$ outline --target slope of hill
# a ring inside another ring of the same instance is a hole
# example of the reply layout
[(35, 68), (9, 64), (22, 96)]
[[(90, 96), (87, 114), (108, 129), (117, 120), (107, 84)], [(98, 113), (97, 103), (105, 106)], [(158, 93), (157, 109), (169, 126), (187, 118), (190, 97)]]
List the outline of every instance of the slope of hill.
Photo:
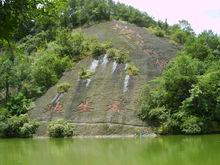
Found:
[[(48, 90), (45, 95), (36, 100), (34, 108), (29, 113), (31, 117), (42, 122), (38, 132), (39, 135), (45, 135), (47, 122), (53, 119), (62, 118), (69, 121), (75, 125), (75, 135), (97, 135), (130, 134), (143, 133), (147, 134), (152, 132), (150, 128), (145, 125), (137, 116), (138, 108), (137, 102), (140, 91), (144, 83), (158, 76), (169, 61), (172, 58), (176, 55), (177, 47), (169, 43), (168, 40), (159, 38), (148, 32), (145, 28), (141, 28), (131, 24), (117, 21), (97, 24), (87, 28), (78, 29), (87, 35), (96, 37), (102, 41), (111, 40), (114, 46), (120, 48), (124, 48), (129, 51), (131, 62), (137, 66), (140, 72), (137, 76), (127, 76), (125, 70), (127, 66), (126, 64), (118, 64), (114, 61), (109, 61), (104, 54), (96, 59), (88, 58), (79, 62), (74, 69), (65, 73), (58, 83), (67, 82), (71, 84), (71, 88), (67, 93), (61, 94), (57, 94), (57, 90), (56, 85)], [(95, 75), (90, 79), (84, 80), (80, 80), (78, 74), (81, 68), (87, 68), (94, 71)]]

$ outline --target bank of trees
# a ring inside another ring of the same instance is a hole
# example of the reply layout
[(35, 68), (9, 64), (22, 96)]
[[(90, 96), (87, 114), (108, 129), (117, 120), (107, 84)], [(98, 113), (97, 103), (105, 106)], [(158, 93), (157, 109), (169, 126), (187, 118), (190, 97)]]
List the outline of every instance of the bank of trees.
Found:
[(220, 99), (219, 101), (220, 92), (220, 38), (211, 31), (206, 31), (195, 37), (190, 36), (190, 38), (178, 55), (169, 65), (164, 71), (160, 77), (147, 84), (142, 92), (140, 100), (141, 106), (141, 110), (140, 117), (149, 124), (155, 127), (159, 133), (174, 133), (178, 134), (182, 133), (187, 134), (198, 134), (215, 132), (220, 131)]

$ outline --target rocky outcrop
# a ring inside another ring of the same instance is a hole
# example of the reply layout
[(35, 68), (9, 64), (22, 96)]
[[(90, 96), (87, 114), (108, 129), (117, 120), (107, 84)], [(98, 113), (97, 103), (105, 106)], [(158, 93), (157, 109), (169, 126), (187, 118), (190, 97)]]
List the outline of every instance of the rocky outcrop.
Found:
[[(170, 44), (168, 40), (159, 38), (151, 34), (145, 29), (129, 24), (116, 21), (98, 24), (82, 30), (85, 34), (96, 37), (103, 41), (110, 39), (115, 47), (122, 47), (129, 50), (131, 62), (136, 65), (141, 72), (136, 76), (127, 76), (125, 72), (126, 64), (118, 64), (114, 61), (107, 60), (104, 54), (96, 59), (90, 58), (85, 59), (79, 62), (73, 70), (65, 73), (58, 83), (66, 82), (72, 85), (68, 92), (60, 96), (57, 96), (57, 91), (55, 86), (48, 90), (44, 96), (36, 100), (35, 107), (30, 112), (30, 116), (44, 123), (40, 128), (39, 133), (41, 135), (45, 134), (46, 123), (51, 120), (58, 118), (63, 118), (75, 124), (77, 135), (90, 135), (129, 134), (134, 134), (139, 132), (150, 133), (151, 129), (146, 126), (143, 122), (139, 120), (137, 116), (138, 110), (137, 100), (141, 89), (144, 83), (154, 78), (159, 75), (170, 59), (176, 55), (177, 49), (174, 45)], [(84, 80), (79, 79), (78, 73), (82, 67), (90, 69), (92, 68), (95, 73), (90, 79)]]

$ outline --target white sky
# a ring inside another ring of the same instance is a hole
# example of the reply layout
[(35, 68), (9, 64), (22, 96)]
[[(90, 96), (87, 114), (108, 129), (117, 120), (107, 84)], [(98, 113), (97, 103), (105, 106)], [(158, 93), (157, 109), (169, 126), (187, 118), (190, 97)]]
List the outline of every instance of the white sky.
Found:
[(200, 33), (204, 30), (206, 30), (210, 29), (219, 34), (220, 34), (220, 0), (114, 0), (117, 2), (121, 2), (127, 4), (146, 12), (157, 20), (159, 19), (164, 21), (166, 18), (169, 24), (173, 24), (178, 23), (178, 20), (180, 20), (184, 19), (190, 22), (192, 26), (196, 33)]

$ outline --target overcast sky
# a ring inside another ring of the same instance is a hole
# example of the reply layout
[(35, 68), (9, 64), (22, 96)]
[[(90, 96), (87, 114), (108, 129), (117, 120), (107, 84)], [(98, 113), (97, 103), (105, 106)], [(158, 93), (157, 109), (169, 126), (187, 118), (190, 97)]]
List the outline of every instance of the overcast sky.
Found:
[(188, 20), (191, 24), (196, 33), (200, 33), (204, 30), (210, 29), (219, 34), (220, 34), (220, 0), (115, 0), (116, 2), (118, 1), (135, 7), (136, 8), (140, 9), (142, 11), (146, 11), (149, 15), (153, 17), (157, 20), (159, 19), (164, 21), (166, 18), (169, 24), (174, 24), (178, 22), (178, 20), (184, 19)]

